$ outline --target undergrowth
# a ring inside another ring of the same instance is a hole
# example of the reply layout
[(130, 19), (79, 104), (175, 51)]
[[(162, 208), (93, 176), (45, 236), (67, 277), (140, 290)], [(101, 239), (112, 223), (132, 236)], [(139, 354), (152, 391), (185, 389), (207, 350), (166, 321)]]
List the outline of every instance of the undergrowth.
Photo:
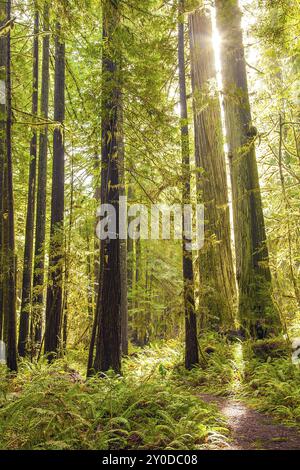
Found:
[(288, 425), (300, 425), (300, 369), (293, 365), (289, 356), (282, 357), (275, 353), (274, 357), (255, 357), (252, 343), (228, 343), (225, 338), (210, 333), (201, 339), (201, 365), (188, 372), (183, 368), (183, 346), (177, 341), (153, 344), (133, 354), (123, 362), (124, 376), (118, 376), (109, 372), (105, 378), (84, 379), (85, 360), (81, 352), (71, 351), (66, 359), (57, 361), (50, 366), (42, 359), (37, 365), (23, 360), (17, 377), (9, 378), (4, 367), (0, 367), (0, 449), (197, 449), (226, 446), (228, 433), (225, 422), (215, 406), (204, 403), (200, 398), (200, 393), (237, 397), (259, 410), (266, 412)]
[(0, 393), (0, 449), (198, 449), (216, 442), (226, 442), (227, 430), (223, 421), (214, 408), (204, 403), (191, 393), (189, 389), (178, 384), (173, 376), (173, 370), (182, 355), (176, 343), (169, 342), (164, 346), (155, 346), (146, 349), (125, 362), (123, 377), (108, 373), (106, 378), (93, 378), (87, 381), (64, 361), (57, 361), (49, 367), (44, 361), (34, 365), (24, 361), (16, 378), (7, 381), (3, 368)]
[(209, 348), (215, 351), (206, 357), (207, 363), (188, 373), (181, 370), (179, 377), (184, 377), (186, 381), (194, 386), (199, 386), (202, 392), (225, 396), (232, 395), (246, 402), (256, 409), (271, 415), (279, 421), (287, 425), (300, 427), (300, 368), (291, 362), (291, 355), (287, 346), (281, 337), (268, 340), (242, 343), (238, 341), (234, 343), (228, 343), (225, 338), (212, 334), (205, 337), (201, 342), (202, 350)]
[(264, 361), (253, 358), (246, 362), (245, 377), (242, 396), (258, 410), (271, 414), (281, 422), (286, 424), (300, 427), (300, 369), (292, 363), (291, 358), (270, 358), (266, 361)]
[[(236, 376), (240, 374), (240, 370), (234, 356), (232, 346), (227, 343), (225, 339), (218, 335), (212, 333), (203, 337), (200, 342), (200, 346), (202, 353), (200, 358), (201, 364), (190, 371), (186, 371), (183, 366), (179, 367), (176, 372), (178, 381), (188, 384), (193, 387), (199, 387), (198, 392), (209, 393), (216, 395), (221, 395), (225, 396), (233, 394), (233, 385), (236, 379)], [(211, 352), (208, 355), (206, 349)]]
[[(195, 367), (192, 371), (186, 372), (183, 367), (179, 367), (176, 372), (178, 382), (183, 382), (193, 387), (193, 393), (199, 392), (225, 396), (233, 396), (244, 401), (256, 409), (271, 415), (279, 421), (287, 425), (300, 427), (300, 368), (292, 363), (288, 349), (284, 347), (282, 338), (276, 338), (270, 340), (240, 343), (242, 342), (229, 343), (221, 336), (214, 334), (208, 334), (201, 341), (202, 352), (208, 349), (210, 353), (199, 367)], [(254, 355), (259, 348), (259, 356)]]

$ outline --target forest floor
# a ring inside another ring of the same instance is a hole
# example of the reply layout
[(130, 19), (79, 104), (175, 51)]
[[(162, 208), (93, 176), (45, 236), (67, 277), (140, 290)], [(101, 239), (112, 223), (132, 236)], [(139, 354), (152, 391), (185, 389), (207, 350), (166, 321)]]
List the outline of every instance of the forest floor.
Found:
[(213, 394), (200, 394), (200, 398), (207, 403), (216, 405), (220, 413), (225, 417), (230, 433), (228, 444), (220, 446), (210, 446), (210, 449), (221, 450), (300, 450), (300, 433), (295, 429), (274, 422), (271, 417), (267, 415), (254, 410), (242, 402), (234, 398), (230, 398), (218, 397)]
[(280, 350), (275, 356), (259, 357), (252, 354), (252, 344), (229, 344), (214, 333), (201, 338), (201, 347), (206, 353), (201, 364), (188, 372), (183, 365), (183, 344), (176, 339), (152, 344), (142, 349), (134, 349), (128, 358), (123, 360), (123, 375), (119, 376), (109, 371), (104, 379), (96, 376), (85, 381), (86, 353), (80, 350), (71, 350), (65, 358), (60, 359), (49, 365), (43, 357), (35, 364), (26, 359), (21, 362), (18, 375), (10, 377), (4, 367), (0, 368), (0, 449), (49, 450), (67, 449), (86, 450), (117, 449), (220, 450), (300, 450), (300, 367), (295, 367), (289, 356), (283, 356)]

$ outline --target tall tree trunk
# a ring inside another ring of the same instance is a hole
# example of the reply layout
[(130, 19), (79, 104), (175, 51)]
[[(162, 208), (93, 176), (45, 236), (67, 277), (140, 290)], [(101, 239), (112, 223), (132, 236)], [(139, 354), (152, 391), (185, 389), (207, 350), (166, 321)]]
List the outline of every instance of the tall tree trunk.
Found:
[[(1, 127), (2, 127), (2, 121), (0, 121), (0, 340), (2, 340), (3, 326), (3, 252), (2, 248), (3, 246), (2, 227), (3, 213), (2, 214), (3, 186), (3, 166), (2, 139), (1, 135), (3, 131)], [(1, 49), (1, 42), (0, 44), (0, 51)], [(0, 115), (1, 117), (1, 110)], [(0, 106), (1, 108), (1, 103)]]
[(73, 217), (74, 195), (74, 173), (73, 154), (72, 150), (71, 159), (71, 165), (70, 186), (71, 184), (70, 193), (69, 220), (68, 229), (65, 239), (65, 270), (64, 283), (63, 306), (63, 317), (62, 340), (62, 353), (65, 354), (67, 349), (68, 325), (68, 316), (69, 294), (70, 289), (69, 288), (70, 267), (71, 257), (71, 245), (72, 237)]
[(56, 27), (55, 52), (55, 80), (54, 103), (54, 119), (60, 125), (54, 129), (53, 146), (53, 163), (52, 186), (51, 213), (50, 244), (49, 269), (49, 282), (47, 292), (46, 317), (45, 344), (45, 351), (50, 362), (59, 353), (60, 347), (61, 330), (63, 303), (63, 265), (64, 257), (63, 255), (64, 245), (64, 157), (63, 126), (65, 113), (65, 46), (61, 38), (61, 27), (59, 22)]
[[(128, 307), (128, 336), (132, 339), (132, 326), (133, 316), (132, 312), (133, 306), (133, 287), (134, 265), (134, 242), (132, 238), (127, 234), (127, 285)], [(133, 196), (133, 192), (129, 182), (127, 192), (127, 196), (128, 208), (132, 202)], [(132, 218), (128, 216), (128, 227), (130, 223)]]
[[(98, 341), (101, 310), (101, 291), (103, 271), (103, 254), (100, 250), (99, 265), (99, 270), (98, 291), (96, 301), (97, 302), (95, 311), (90, 344), (89, 349), (88, 361), (87, 370), (87, 377), (91, 376), (95, 373), (94, 366), (94, 352), (97, 339)], [(99, 347), (98, 349), (98, 355), (100, 352)], [(97, 359), (99, 362), (99, 357)]]
[[(4, 211), (3, 213), (4, 185), (4, 170), (6, 158), (6, 90), (6, 53), (7, 37), (4, 35), (0, 35), (0, 86), (1, 84), (0, 97), (0, 341), (3, 337), (3, 329), (4, 315), (3, 302), (4, 260), (3, 233)], [(6, 5), (4, 2), (0, 4), (0, 26), (3, 27), (6, 22)]]
[[(127, 239), (127, 274), (128, 296), (129, 294), (128, 303), (128, 310), (130, 311), (132, 308), (132, 296), (133, 280), (133, 276), (134, 254), (134, 243), (132, 238), (128, 236)], [(133, 198), (133, 193), (130, 184), (127, 191), (127, 195), (128, 205), (131, 203)], [(129, 225), (131, 221), (129, 217), (128, 224)]]
[[(18, 352), (21, 357), (25, 357), (26, 353), (29, 330), (29, 322), (31, 306), (32, 280), (33, 247), (34, 243), (34, 222), (35, 204), (36, 182), (37, 141), (37, 131), (34, 127), (32, 130), (32, 136), (30, 144), (30, 160), (29, 169), (28, 192), (26, 225), (23, 270), (22, 296), (20, 316), (20, 322), (18, 346)], [(37, 117), (38, 107), (38, 90), (39, 68), (39, 14), (36, 9), (34, 19), (33, 59), (33, 80), (32, 103), (32, 115)]]
[[(123, 355), (128, 355), (128, 298), (127, 296), (128, 292), (127, 269), (127, 239), (120, 239), (120, 271), (121, 293), (121, 347)], [(126, 195), (125, 176), (125, 152), (124, 139), (123, 116), (123, 101), (121, 95), (119, 98), (119, 111), (118, 134), (118, 155), (119, 173), (120, 189), (119, 195), (124, 197)]]
[(12, 160), (11, 133), (12, 120), (11, 97), (11, 43), (10, 38), (11, 16), (11, 0), (0, 3), (1, 26), (8, 23), (8, 31), (6, 37), (2, 36), (0, 46), (0, 85), (1, 89), (0, 106), (0, 117), (1, 143), (0, 148), (3, 165), (3, 190), (2, 213), (3, 214), (2, 227), (3, 297), (3, 310), (4, 314), (3, 321), (3, 338), (7, 345), (7, 366), (12, 371), (17, 371), (16, 325), (16, 279), (14, 221), (13, 177)]
[[(94, 244), (94, 260), (93, 279), (93, 283), (94, 287), (93, 292), (94, 316), (96, 315), (97, 297), (99, 290), (99, 285), (100, 259), (100, 242), (96, 234), (96, 225), (95, 223)], [(96, 149), (94, 157), (94, 198), (97, 206), (96, 210), (101, 202), (101, 192), (100, 183), (101, 167), (101, 163), (100, 158), (98, 153), (98, 149)]]
[[(194, 287), (194, 280), (192, 251), (188, 250), (187, 245), (190, 241), (185, 233), (184, 216), (182, 222), (183, 232), (182, 255), (183, 273), (184, 309), (185, 313), (185, 366), (188, 370), (194, 365), (199, 363), (196, 314), (195, 310)], [(178, 57), (179, 79), (181, 119), (181, 135), (182, 157), (182, 205), (191, 204), (190, 177), (190, 159), (189, 138), (188, 117), (185, 70), (185, 49), (184, 26), (184, 0), (179, 0), (178, 44)]]
[[(44, 275), (45, 253), (46, 206), (47, 178), (47, 158), (48, 136), (48, 122), (40, 129), (39, 142), (39, 152), (38, 169), (37, 192), (36, 222), (35, 241), (35, 250), (34, 265), (33, 288), (32, 325), (32, 339), (37, 343), (41, 343), (42, 335), (42, 320), (44, 301)], [(42, 76), (41, 91), (41, 115), (47, 122), (48, 117), (49, 97), (49, 59), (50, 61), (49, 46), (50, 41), (49, 34), (49, 5), (47, 0), (46, 0), (43, 13), (43, 30), (44, 34), (43, 39)]]
[(216, 73), (214, 52), (212, 42), (212, 26), (210, 13), (206, 8), (202, 8), (189, 15), (189, 22), (193, 98), (195, 147), (195, 156), (197, 168), (201, 168), (205, 172), (197, 174), (198, 197), (205, 207), (205, 244), (199, 254), (200, 282), (200, 299), (201, 309), (208, 317), (208, 321), (210, 325), (220, 326), (232, 328), (234, 324), (234, 306), (236, 299), (236, 289), (231, 244), (230, 218), (228, 200), (228, 192), (225, 157), (223, 143), (221, 112), (216, 80)]
[[(135, 251), (134, 280), (133, 299), (132, 304), (133, 302), (134, 313), (132, 316), (131, 335), (133, 343), (140, 346), (140, 338), (139, 331), (140, 327), (139, 323), (140, 311), (140, 291), (142, 260), (142, 255), (141, 240), (140, 236), (134, 240), (134, 245)], [(139, 224), (136, 231), (140, 233), (140, 226)]]
[(238, 5), (238, 0), (216, 0), (216, 10), (217, 24), (221, 37), (221, 57), (223, 84), (225, 119), (230, 160), (232, 191), (237, 270), (237, 277), (239, 289), (239, 316), (242, 326), (248, 335), (261, 338), (277, 330), (279, 326), (279, 317), (274, 307), (271, 296), (271, 278), (263, 212), (255, 150), (256, 129), (252, 125), (241, 24), (241, 12)]
[(88, 282), (87, 287), (88, 317), (89, 319), (93, 319), (94, 307), (94, 297), (93, 292), (94, 294), (93, 273), (92, 266), (93, 266), (92, 262), (90, 241), (89, 227), (87, 223), (86, 224), (85, 234), (86, 242), (87, 255), (86, 264), (86, 273)]
[[(94, 372), (93, 368), (95, 344), (97, 336), (99, 321), (98, 297), (100, 288), (99, 284), (100, 280), (100, 266), (101, 262), (100, 243), (97, 237), (95, 229), (94, 244), (94, 263), (93, 276), (94, 280), (93, 285), (93, 293), (94, 303), (93, 320), (90, 344), (89, 347), (88, 363), (87, 368), (87, 377), (91, 376)], [(100, 159), (98, 153), (98, 149), (96, 149), (94, 157), (94, 197), (96, 201), (97, 205), (101, 202), (101, 188), (99, 182), (99, 174), (101, 174), (100, 167)]]
[[(100, 241), (95, 237), (94, 247), (95, 252), (94, 265), (94, 271), (95, 283), (94, 288), (95, 308), (89, 351), (87, 369), (87, 377), (91, 376), (95, 373), (94, 366), (94, 362), (95, 358), (94, 355), (96, 342), (98, 338), (98, 331), (100, 322), (101, 308), (101, 292), (103, 269), (103, 251), (100, 249), (101, 245)], [(98, 177), (95, 178), (94, 192), (94, 196), (98, 204), (105, 200), (105, 183), (107, 176), (107, 165), (104, 165), (102, 158), (101, 165), (98, 156), (98, 152), (96, 152), (94, 162), (94, 172), (100, 171), (100, 186), (98, 183)]]
[(144, 295), (144, 309), (142, 323), (143, 328), (142, 329), (142, 333), (141, 337), (143, 345), (147, 345), (151, 338), (152, 327), (151, 314), (152, 287), (152, 266), (149, 266), (150, 254), (147, 247), (146, 252), (145, 286)]
[[(4, 164), (6, 155), (5, 150), (6, 146), (5, 131), (6, 126), (5, 119), (6, 112), (5, 105), (5, 101), (2, 94), (0, 101), (0, 341), (3, 337), (3, 318), (4, 314), (3, 305), (3, 280), (4, 275), (3, 264), (3, 259), (4, 255), (3, 250), (3, 203), (4, 193), (3, 189), (4, 181)], [(4, 67), (6, 55), (6, 36), (0, 36), (0, 84), (3, 88), (3, 83), (5, 83), (5, 69)], [(0, 26), (2, 26), (6, 18), (6, 13), (4, 8), (0, 4)]]
[(104, 46), (102, 63), (103, 77), (102, 120), (102, 169), (101, 192), (101, 203), (109, 203), (114, 207), (116, 215), (116, 230), (115, 239), (110, 238), (101, 241), (100, 282), (101, 293), (97, 300), (98, 334), (96, 345), (96, 354), (94, 364), (94, 370), (104, 372), (111, 368), (118, 373), (121, 369), (121, 321), (120, 308), (121, 296), (120, 273), (119, 209), (119, 182), (118, 159), (119, 152), (118, 143), (118, 113), (120, 94), (118, 67), (114, 47), (113, 34), (118, 26), (119, 22), (118, 6), (111, 0), (106, 0), (103, 4), (103, 42)]

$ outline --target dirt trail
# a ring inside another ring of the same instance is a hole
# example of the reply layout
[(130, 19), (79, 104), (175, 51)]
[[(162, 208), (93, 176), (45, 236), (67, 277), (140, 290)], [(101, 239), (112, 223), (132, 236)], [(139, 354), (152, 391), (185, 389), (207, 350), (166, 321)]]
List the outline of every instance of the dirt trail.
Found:
[(226, 419), (231, 433), (228, 447), (216, 448), (220, 450), (300, 450), (300, 434), (295, 429), (279, 424), (274, 423), (271, 417), (253, 410), (243, 403), (233, 398), (222, 398), (207, 394), (200, 394), (200, 398), (207, 403), (215, 404)]

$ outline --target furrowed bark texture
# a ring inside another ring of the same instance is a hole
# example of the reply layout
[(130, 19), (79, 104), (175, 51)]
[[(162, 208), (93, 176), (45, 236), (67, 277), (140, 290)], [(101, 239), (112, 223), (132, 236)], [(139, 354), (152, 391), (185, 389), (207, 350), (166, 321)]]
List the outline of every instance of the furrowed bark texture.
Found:
[[(40, 129), (39, 142), (38, 177), (37, 182), (37, 197), (36, 220), (35, 243), (34, 271), (33, 282), (33, 298), (32, 321), (31, 330), (32, 328), (32, 340), (40, 344), (42, 337), (42, 321), (44, 301), (45, 240), (46, 218), (46, 200), (47, 178), (47, 157), (48, 135), (48, 124)], [(47, 2), (44, 7), (43, 18), (43, 28), (44, 32), (43, 43), (42, 74), (40, 111), (42, 116), (46, 121), (48, 118), (49, 96), (49, 65), (50, 57), (49, 42), (50, 44), (49, 31), (49, 6)]]
[[(128, 353), (128, 292), (127, 269), (127, 239), (120, 239), (120, 271), (121, 293), (121, 328), (122, 354), (126, 356)], [(119, 180), (120, 184), (119, 195), (124, 197), (126, 195), (125, 176), (125, 149), (124, 140), (123, 117), (123, 104), (122, 95), (119, 98), (118, 135), (118, 150)]]
[[(6, 64), (6, 38), (3, 34), (0, 38), (0, 79), (1, 89), (0, 116), (0, 340), (3, 340), (3, 324), (4, 320), (3, 297), (3, 290), (4, 272), (3, 265), (4, 261), (3, 242), (3, 220), (4, 212), (3, 214), (4, 182), (4, 168), (6, 157), (6, 108), (5, 104)], [(6, 8), (5, 3), (0, 3), (0, 22), (1, 28), (6, 22)]]
[(55, 80), (54, 103), (54, 119), (60, 125), (54, 129), (53, 144), (53, 162), (52, 185), (51, 214), (50, 242), (48, 286), (47, 291), (46, 319), (45, 340), (45, 352), (48, 356), (49, 361), (53, 360), (58, 354), (60, 349), (60, 345), (63, 307), (63, 279), (64, 257), (63, 253), (64, 247), (64, 154), (63, 127), (65, 112), (65, 46), (60, 37), (61, 29), (60, 24), (57, 24), (57, 32), (55, 42)]
[[(3, 291), (3, 338), (6, 345), (7, 359), (7, 365), (10, 370), (16, 372), (17, 368), (16, 325), (16, 267), (15, 250), (14, 217), (13, 178), (12, 155), (11, 138), (12, 116), (11, 93), (11, 49), (10, 26), (5, 37), (2, 36), (0, 57), (1, 83), (2, 91), (0, 109), (1, 133), (1, 150), (3, 161), (3, 189), (2, 212), (3, 216), (2, 223), (2, 247)], [(11, 23), (11, 1), (1, 2), (1, 24)]]
[(241, 13), (237, 0), (216, 0), (216, 10), (217, 24), (221, 38), (221, 57), (223, 84), (225, 119), (230, 162), (236, 254), (236, 267), (239, 290), (239, 318), (242, 326), (248, 335), (261, 338), (276, 331), (279, 325), (279, 317), (274, 308), (271, 296), (271, 278), (264, 220), (255, 149), (256, 130), (252, 125), (243, 42), (241, 23)]
[(113, 35), (119, 23), (119, 17), (118, 6), (112, 0), (106, 0), (103, 4), (103, 40), (104, 46), (102, 63), (103, 71), (102, 126), (102, 164), (101, 187), (101, 202), (110, 204), (114, 207), (116, 215), (116, 231), (115, 238), (111, 237), (101, 241), (100, 270), (100, 287), (101, 293), (97, 301), (97, 315), (99, 323), (94, 368), (95, 372), (105, 372), (111, 368), (116, 372), (120, 372), (121, 368), (121, 314), (120, 310), (121, 296), (120, 261), (119, 216), (119, 178), (118, 159), (119, 155), (118, 122), (118, 114), (120, 96), (119, 69), (117, 63), (117, 53), (114, 49)]
[[(37, 131), (34, 127), (32, 130), (32, 136), (30, 144), (30, 160), (28, 186), (27, 209), (25, 236), (25, 242), (23, 268), (22, 297), (21, 305), (19, 334), (18, 347), (18, 352), (21, 357), (25, 357), (27, 348), (27, 344), (29, 332), (29, 323), (31, 307), (32, 281), (32, 271), (34, 243), (34, 222), (35, 206), (36, 184), (37, 141)], [(39, 29), (39, 14), (36, 10), (34, 21), (33, 59), (33, 80), (32, 103), (32, 116), (36, 116), (38, 111), (38, 91), (39, 69), (39, 43), (38, 39)]]
[[(128, 309), (129, 321), (129, 325), (131, 324), (132, 316), (132, 312), (131, 312), (133, 305), (132, 293), (133, 287), (134, 264), (134, 242), (132, 238), (128, 236), (127, 239), (127, 275), (128, 297)], [(127, 193), (127, 198), (129, 206), (132, 203), (133, 195), (132, 189), (129, 182)], [(128, 217), (128, 226), (130, 223), (132, 218)], [(129, 334), (131, 335), (131, 330)], [(130, 325), (129, 328), (130, 330)]]
[(217, 87), (215, 61), (212, 39), (212, 26), (210, 14), (208, 10), (202, 8), (189, 15), (189, 24), (192, 80), (194, 119), (195, 153), (196, 166), (200, 170), (197, 175), (198, 200), (205, 205), (205, 244), (199, 253), (200, 287), (201, 298), (200, 302), (202, 314), (211, 326), (233, 327), (235, 314), (236, 290), (231, 244), (230, 220), (225, 156), (224, 152), (220, 104)]
[[(192, 251), (188, 250), (187, 245), (190, 241), (184, 232), (185, 226), (183, 217), (182, 223), (183, 231), (182, 254), (183, 276), (184, 307), (185, 315), (185, 367), (190, 370), (194, 364), (199, 364), (199, 359), (197, 333), (197, 325), (195, 308), (194, 289), (194, 277)], [(190, 176), (190, 159), (189, 136), (186, 85), (185, 68), (185, 49), (184, 26), (184, 0), (179, 0), (178, 44), (178, 58), (179, 80), (181, 118), (181, 135), (182, 157), (182, 175), (183, 179), (182, 184), (182, 204), (191, 204)]]

